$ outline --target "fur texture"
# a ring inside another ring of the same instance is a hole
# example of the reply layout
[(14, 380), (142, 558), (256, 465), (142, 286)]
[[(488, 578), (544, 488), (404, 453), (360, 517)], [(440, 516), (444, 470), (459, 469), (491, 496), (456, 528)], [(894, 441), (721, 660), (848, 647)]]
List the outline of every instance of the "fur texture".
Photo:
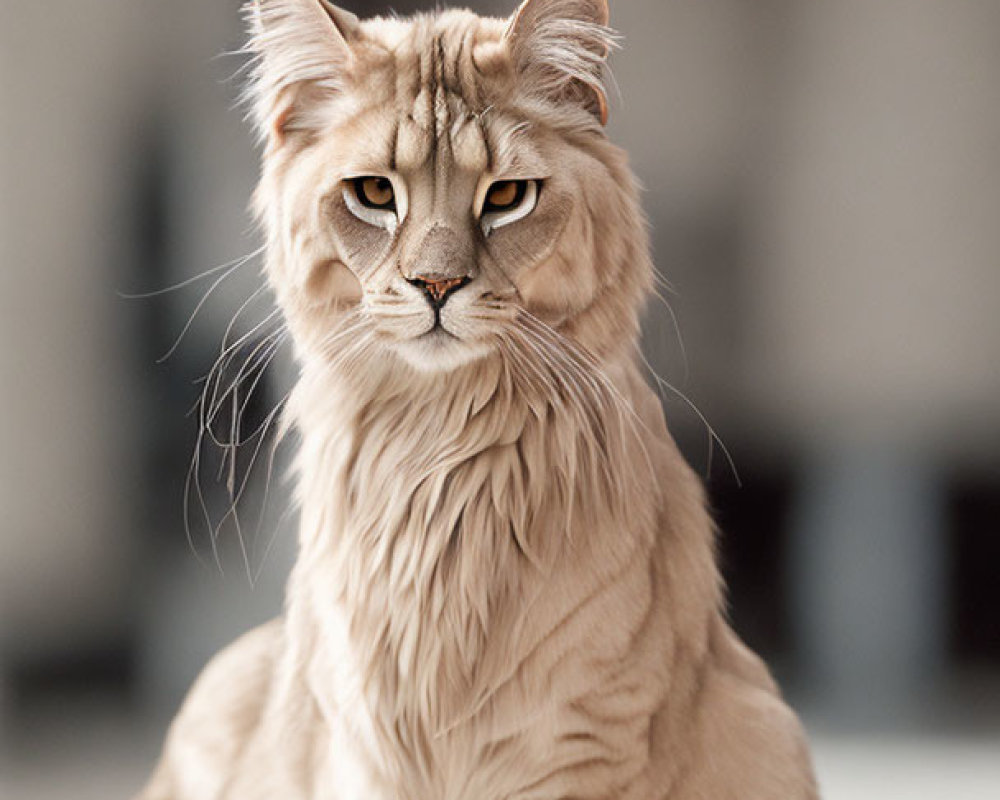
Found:
[[(817, 795), (801, 729), (760, 662), (727, 627), (703, 491), (667, 433), (660, 405), (637, 368), (638, 315), (652, 281), (644, 223), (627, 160), (602, 132), (607, 110), (599, 75), (613, 41), (604, 0), (528, 0), (510, 20), (485, 19), (463, 11), (365, 23), (321, 0), (263, 0), (248, 6), (258, 70), (250, 95), (267, 150), (256, 204), (267, 236), (268, 274), (296, 344), (302, 374), (288, 411), (302, 441), (297, 463), (301, 546), (283, 618), (237, 642), (206, 670), (177, 719), (144, 800), (327, 798), (334, 800), (477, 800), (619, 798), (678, 800), (806, 800)], [(528, 213), (509, 224), (488, 225), (490, 191), (507, 180), (539, 187)], [(393, 206), (367, 207), (354, 179), (378, 175), (392, 182)], [(426, 286), (443, 282), (454, 290), (443, 304), (428, 301)]]

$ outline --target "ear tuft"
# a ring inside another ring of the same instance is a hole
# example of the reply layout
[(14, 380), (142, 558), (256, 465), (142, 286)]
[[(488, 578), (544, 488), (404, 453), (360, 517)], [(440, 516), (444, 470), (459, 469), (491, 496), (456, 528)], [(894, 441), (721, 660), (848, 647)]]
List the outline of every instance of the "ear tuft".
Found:
[(619, 36), (608, 27), (609, 11), (607, 0), (524, 0), (508, 26), (505, 39), (520, 82), (528, 93), (559, 103), (575, 103), (588, 109), (605, 125), (608, 118), (607, 94), (604, 85), (604, 70), (607, 58), (618, 45)]
[(308, 115), (308, 105), (341, 92), (353, 61), (350, 43), (356, 36), (359, 22), (356, 16), (334, 6), (326, 0), (248, 0), (244, 6), (244, 14), (250, 28), (250, 39), (245, 49), (253, 58), (253, 73), (244, 95), (259, 130), (273, 145), (281, 145), (290, 129), (304, 126)]

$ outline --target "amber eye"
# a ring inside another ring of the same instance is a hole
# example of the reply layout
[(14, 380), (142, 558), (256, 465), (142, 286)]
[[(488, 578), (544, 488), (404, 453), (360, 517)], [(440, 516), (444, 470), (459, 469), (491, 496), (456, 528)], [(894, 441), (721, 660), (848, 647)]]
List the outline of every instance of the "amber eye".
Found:
[(392, 184), (388, 178), (373, 176), (354, 179), (353, 183), (355, 192), (358, 199), (365, 207), (376, 209), (395, 210), (395, 196)]
[(512, 180), (508, 181), (500, 181), (493, 184), (488, 191), (482, 213), (501, 212), (506, 211), (516, 207), (523, 201), (527, 190), (528, 182), (523, 180)]

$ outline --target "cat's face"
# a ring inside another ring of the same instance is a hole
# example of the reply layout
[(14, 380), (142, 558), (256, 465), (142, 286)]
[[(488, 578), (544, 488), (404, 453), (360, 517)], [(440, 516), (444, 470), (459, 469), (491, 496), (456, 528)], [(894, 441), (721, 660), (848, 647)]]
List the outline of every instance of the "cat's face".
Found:
[(489, 354), (524, 314), (569, 330), (597, 309), (598, 324), (610, 329), (613, 315), (631, 316), (645, 278), (642, 264), (627, 264), (640, 224), (628, 172), (601, 130), (607, 108), (598, 78), (609, 41), (604, 0), (528, 0), (512, 21), (485, 19), (463, 11), (410, 19), (361, 21), (321, 0), (263, 0), (254, 7), (262, 63), (255, 101), (269, 140), (258, 203), (269, 234), (269, 271), (301, 347), (319, 347), (345, 310), (353, 310), (382, 345), (420, 370), (446, 370)]

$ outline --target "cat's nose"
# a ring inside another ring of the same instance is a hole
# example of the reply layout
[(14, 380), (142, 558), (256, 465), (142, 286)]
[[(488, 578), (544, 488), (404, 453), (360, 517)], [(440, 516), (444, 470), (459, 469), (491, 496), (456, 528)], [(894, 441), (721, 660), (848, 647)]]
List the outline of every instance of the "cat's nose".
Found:
[(419, 275), (413, 278), (408, 279), (411, 284), (423, 290), (432, 306), (436, 309), (443, 307), (449, 296), (469, 283), (472, 279), (467, 276), (452, 278), (448, 278), (429, 275)]
[(471, 282), (476, 275), (476, 258), (474, 242), (471, 233), (442, 222), (435, 222), (426, 231), (416, 232), (407, 252), (403, 253), (401, 260), (401, 273), (411, 284), (420, 288), (435, 310), (440, 310), (452, 294)]

